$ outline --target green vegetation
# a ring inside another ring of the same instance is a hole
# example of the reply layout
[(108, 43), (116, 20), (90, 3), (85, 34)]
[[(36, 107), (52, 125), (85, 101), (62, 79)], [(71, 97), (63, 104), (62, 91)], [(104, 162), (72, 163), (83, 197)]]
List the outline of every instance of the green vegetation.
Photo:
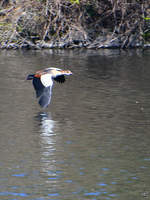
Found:
[(146, 17), (143, 19), (147, 20), (150, 20), (150, 17)]
[(145, 23), (145, 28), (142, 35), (144, 40), (146, 41), (144, 42), (150, 42), (150, 17), (144, 17)]
[(70, 0), (71, 3), (79, 4), (80, 3), (79, 0)]

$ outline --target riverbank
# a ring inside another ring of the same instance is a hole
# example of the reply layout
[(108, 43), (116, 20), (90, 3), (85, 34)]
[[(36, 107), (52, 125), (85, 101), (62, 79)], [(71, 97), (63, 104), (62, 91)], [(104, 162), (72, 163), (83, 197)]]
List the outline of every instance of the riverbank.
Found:
[(42, 0), (37, 1), (35, 0), (15, 0), (3, 0), (0, 4), (0, 49), (11, 49), (26, 48), (30, 49), (53, 48), (128, 48), (150, 48), (150, 8), (149, 3), (136, 1), (130, 3), (126, 0), (122, 2), (110, 0), (91, 0), (87, 1), (83, 0), (56, 0), (58, 1)]

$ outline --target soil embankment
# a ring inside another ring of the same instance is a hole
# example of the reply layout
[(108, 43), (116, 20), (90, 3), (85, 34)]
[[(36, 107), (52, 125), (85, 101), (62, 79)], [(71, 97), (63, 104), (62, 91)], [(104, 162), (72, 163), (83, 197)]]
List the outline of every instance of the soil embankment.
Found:
[(0, 48), (14, 49), (17, 48), (74, 48), (78, 47), (93, 48), (123, 48), (144, 47), (149, 47), (150, 39), (150, 6), (149, 1), (127, 0), (119, 1), (121, 0), (37, 0), (2, 0), (0, 3)]

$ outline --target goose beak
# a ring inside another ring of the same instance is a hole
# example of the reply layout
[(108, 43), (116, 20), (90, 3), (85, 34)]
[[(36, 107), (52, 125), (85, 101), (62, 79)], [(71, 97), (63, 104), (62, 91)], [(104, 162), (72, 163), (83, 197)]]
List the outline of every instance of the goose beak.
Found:
[(69, 69), (68, 71), (68, 75), (72, 75), (73, 74)]
[(72, 75), (73, 73), (69, 70), (62, 70), (61, 73), (65, 75)]

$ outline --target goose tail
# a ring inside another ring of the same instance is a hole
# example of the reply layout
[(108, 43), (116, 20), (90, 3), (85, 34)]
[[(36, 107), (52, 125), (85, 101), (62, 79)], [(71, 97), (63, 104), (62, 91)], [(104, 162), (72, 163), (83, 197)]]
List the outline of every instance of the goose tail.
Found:
[(33, 80), (34, 76), (34, 74), (29, 74), (26, 79), (27, 80)]

